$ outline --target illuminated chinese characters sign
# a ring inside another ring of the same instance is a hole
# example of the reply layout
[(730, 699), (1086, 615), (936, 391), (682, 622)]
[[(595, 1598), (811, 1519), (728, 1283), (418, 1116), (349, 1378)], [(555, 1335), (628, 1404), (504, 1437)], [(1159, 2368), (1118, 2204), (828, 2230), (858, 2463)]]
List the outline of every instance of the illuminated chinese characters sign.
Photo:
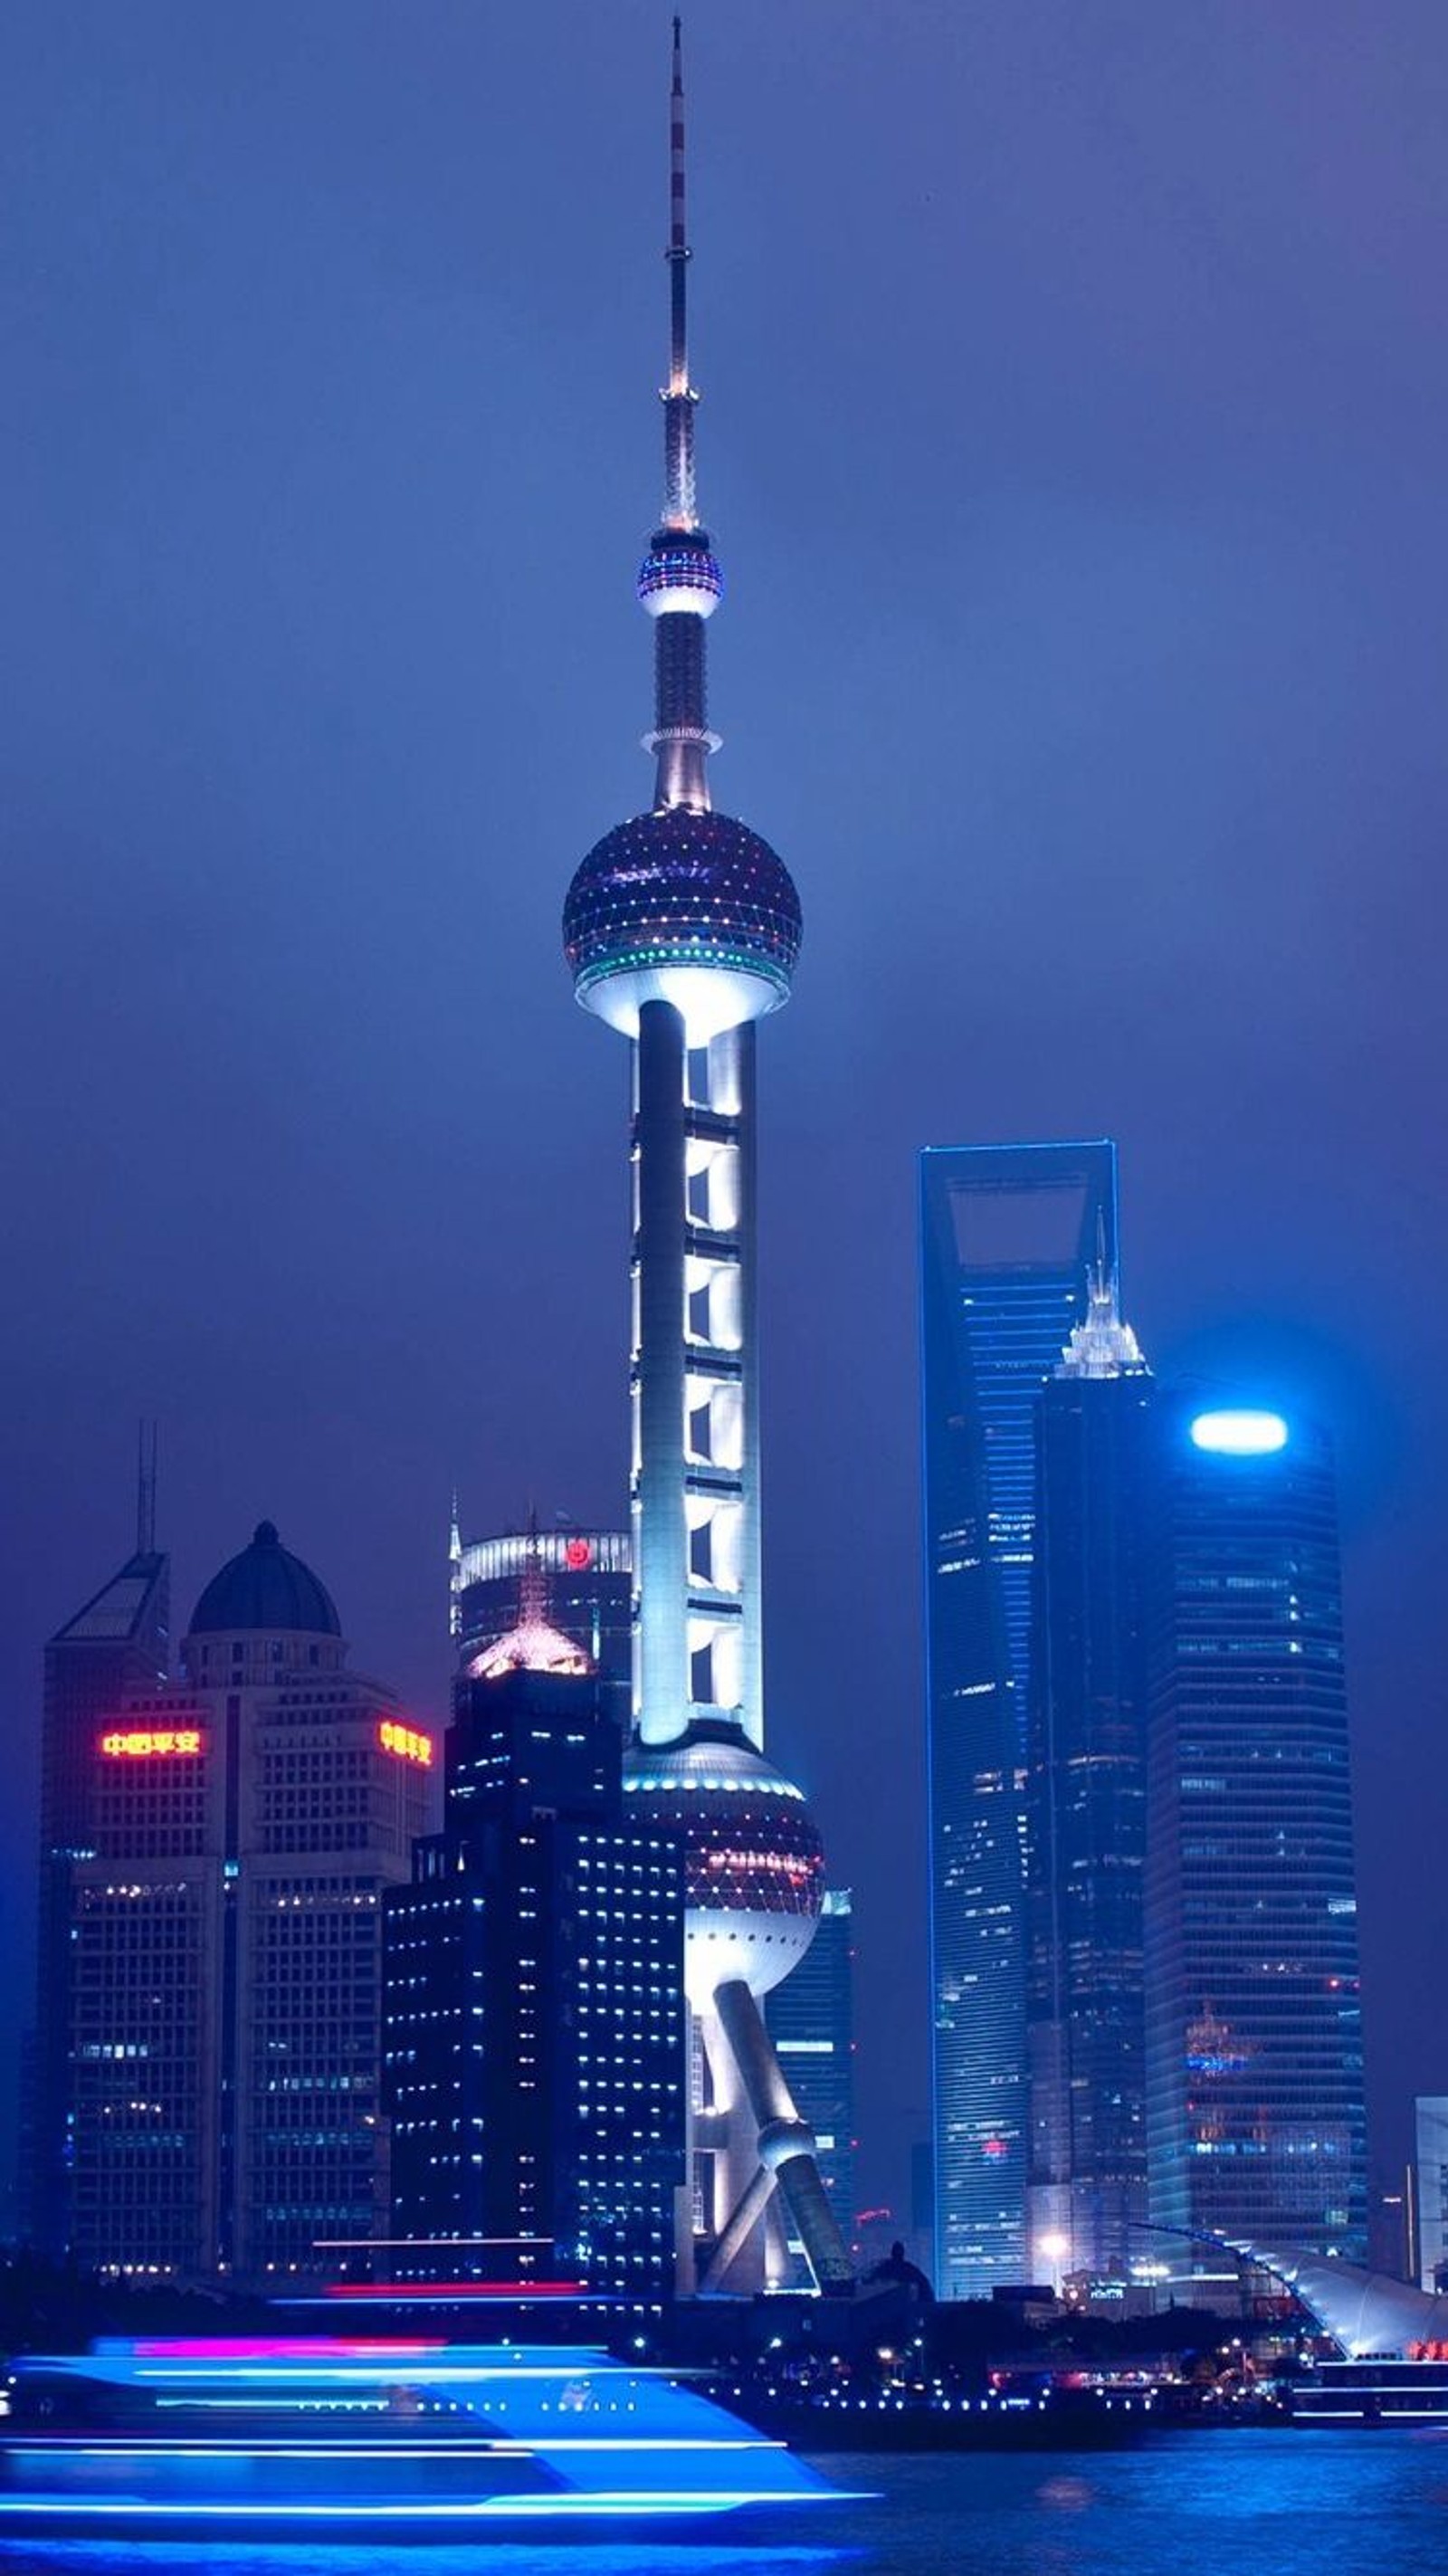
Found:
[(101, 1737), (100, 1748), (103, 1756), (141, 1758), (186, 1756), (195, 1757), (203, 1752), (202, 1732), (193, 1728), (178, 1729), (140, 1729), (108, 1732)]
[(378, 1740), (383, 1750), (398, 1758), (408, 1760), (425, 1767), (431, 1766), (434, 1752), (433, 1740), (425, 1733), (391, 1720), (381, 1720), (378, 1730)]

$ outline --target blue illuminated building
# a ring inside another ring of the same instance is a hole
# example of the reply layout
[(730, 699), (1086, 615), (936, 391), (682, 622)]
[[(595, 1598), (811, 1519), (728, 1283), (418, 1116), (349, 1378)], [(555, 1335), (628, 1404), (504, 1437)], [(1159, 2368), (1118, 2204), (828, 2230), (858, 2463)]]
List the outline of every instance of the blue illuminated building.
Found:
[(1086, 1309), (1090, 1264), (1116, 1271), (1115, 1147), (1106, 1142), (929, 1149), (921, 1158), (922, 1422), (931, 1854), (933, 2101), (937, 2287), (943, 2296), (983, 2295), (1024, 2272), (1027, 2162), (1023, 1839), (1035, 1488), (1035, 1409), (1041, 1388)]
[(392, 2136), (391, 2274), (395, 2280), (521, 2287), (566, 2283), (655, 2305), (671, 2290), (676, 2194), (685, 2177), (684, 1888), (681, 1850), (665, 1828), (623, 1803), (622, 1744), (608, 1686), (579, 1652), (560, 1670), (562, 1640), (532, 1624), (518, 1633), (554, 1667), (541, 1670), (499, 1655), (495, 1677), (459, 1677), (447, 1740), (445, 1829), (416, 1846), (413, 1885), (394, 1894), (384, 1916), (384, 2072)]
[(1147, 2089), (1151, 2219), (1170, 2227), (1364, 2260), (1366, 2237), (1363, 2071), (1338, 1530), (1333, 1462), (1327, 1433), (1299, 1414), (1225, 1406), (1180, 1388), (1158, 1400), (1147, 1592), (1149, 1732), (1146, 1910)]
[[(851, 1890), (826, 1887), (821, 1897), (814, 1939), (804, 1958), (766, 1999), (766, 2023), (798, 2110), (814, 2131), (820, 2177), (846, 2245), (852, 2242), (855, 2215), (854, 1932)], [(801, 2286), (807, 2283), (802, 2251), (787, 2229), (786, 2238)]]
[(1038, 1400), (1035, 1556), (1027, 1785), (1027, 2035), (1030, 2078), (1030, 2275), (1040, 2281), (1124, 2282), (1142, 2251), (1146, 2201), (1143, 1957), (1143, 1883), (1146, 1831), (1146, 1687), (1143, 1548), (1151, 1513), (1154, 1387), (1134, 1334), (1119, 1316), (1115, 1282), (1103, 1268), (1093, 1269), (1088, 1316), (1075, 1330)]

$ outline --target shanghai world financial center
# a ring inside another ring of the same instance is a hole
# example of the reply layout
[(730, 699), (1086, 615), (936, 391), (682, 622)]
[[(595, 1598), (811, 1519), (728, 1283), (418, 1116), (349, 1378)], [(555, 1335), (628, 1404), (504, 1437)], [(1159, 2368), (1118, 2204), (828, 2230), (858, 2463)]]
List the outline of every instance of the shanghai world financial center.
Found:
[(1113, 1276), (1116, 1262), (1116, 1160), (1112, 1143), (942, 1148), (921, 1157), (923, 1442), (932, 1902), (931, 1931), (938, 2285), (943, 2295), (979, 2295), (1024, 2275), (1029, 2110), (1026, 2073), (1026, 1934), (1023, 1861), (1035, 1498), (1035, 1415), (1041, 1388), (1086, 1309), (1088, 1272), (1099, 1263)]

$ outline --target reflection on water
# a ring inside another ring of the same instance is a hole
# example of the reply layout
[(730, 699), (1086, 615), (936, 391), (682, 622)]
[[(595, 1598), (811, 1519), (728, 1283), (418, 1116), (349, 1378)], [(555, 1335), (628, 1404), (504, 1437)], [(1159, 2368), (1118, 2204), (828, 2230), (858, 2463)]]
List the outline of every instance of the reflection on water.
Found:
[[(1139, 2450), (1115, 2454), (828, 2458), (819, 2464), (836, 2486), (875, 2491), (875, 2499), (819, 2507), (819, 2544), (806, 2546), (763, 2523), (719, 2527), (712, 2538), (666, 2543), (575, 2540), (558, 2548), (507, 2542), (430, 2545), (406, 2552), (402, 2569), (423, 2576), (681, 2576), (842, 2576), (1218, 2576), (1432, 2576), (1448, 2567), (1448, 2440), (1432, 2435), (1241, 2430), (1158, 2436)], [(177, 2543), (0, 2543), (0, 2576), (296, 2576), (400, 2576), (397, 2548), (193, 2546)]]

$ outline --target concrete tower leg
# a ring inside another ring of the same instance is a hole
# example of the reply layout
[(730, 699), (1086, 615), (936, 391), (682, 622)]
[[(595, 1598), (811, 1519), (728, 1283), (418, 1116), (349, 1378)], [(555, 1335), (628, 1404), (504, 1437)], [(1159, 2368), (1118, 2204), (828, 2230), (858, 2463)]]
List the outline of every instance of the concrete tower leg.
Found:
[[(776, 2186), (799, 2236), (817, 2286), (825, 2292), (847, 2293), (853, 2285), (853, 2270), (818, 2171), (815, 2135), (798, 2113), (756, 2001), (745, 1980), (725, 1981), (715, 1992), (713, 2017), (737, 2072), (737, 2080), (757, 2134), (754, 2160), (733, 2203), (700, 2286), (705, 2289), (720, 2287), (743, 2288), (737, 2268), (747, 2247), (751, 2272), (757, 2267), (762, 2287), (765, 2249), (764, 2211)], [(732, 2125), (737, 2138), (744, 2124), (737, 2120)]]

